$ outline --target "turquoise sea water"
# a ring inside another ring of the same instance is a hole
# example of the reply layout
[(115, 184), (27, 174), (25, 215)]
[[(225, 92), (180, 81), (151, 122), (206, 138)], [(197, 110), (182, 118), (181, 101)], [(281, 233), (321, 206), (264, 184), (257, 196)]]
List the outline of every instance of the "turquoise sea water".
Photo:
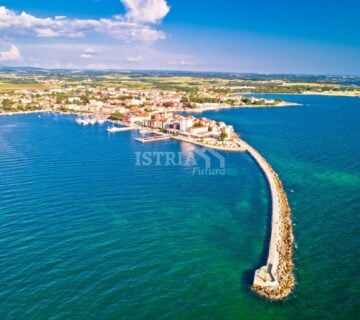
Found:
[(268, 189), (261, 173), (247, 154), (225, 153), (226, 176), (194, 176), (192, 166), (136, 166), (136, 152), (182, 152), (193, 155), (201, 166), (201, 159), (194, 153), (194, 147), (172, 141), (141, 144), (133, 140), (134, 131), (108, 135), (104, 126), (82, 127), (76, 125), (72, 116), (56, 115), (0, 116), (0, 319), (320, 319), (355, 319), (359, 314), (360, 283), (358, 279), (360, 190), (360, 98), (305, 96), (280, 96), (287, 100), (301, 102), (304, 106), (275, 109), (242, 109), (205, 113), (207, 117), (231, 123), (240, 134), (267, 158), (280, 175), (288, 194), (293, 213), (296, 243), (295, 258), (297, 286), (290, 298), (283, 302), (271, 303), (258, 298), (249, 290), (254, 269), (263, 263), (269, 213)]

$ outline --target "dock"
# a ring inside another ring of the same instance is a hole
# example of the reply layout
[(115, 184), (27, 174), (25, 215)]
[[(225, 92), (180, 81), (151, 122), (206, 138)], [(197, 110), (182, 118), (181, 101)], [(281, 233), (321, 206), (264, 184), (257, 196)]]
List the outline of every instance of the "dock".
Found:
[(293, 234), (291, 216), (291, 212), (287, 197), (281, 182), (276, 172), (262, 155), (245, 141), (241, 140), (241, 144), (245, 147), (246, 151), (255, 161), (263, 172), (270, 188), (272, 205), (271, 237), (269, 246), (269, 250), (266, 265), (261, 267), (255, 271), (252, 290), (259, 295), (272, 300), (280, 300), (286, 298), (291, 292), (295, 284), (295, 279), (293, 273), (293, 243), (294, 239)]
[(137, 130), (137, 128), (133, 127), (110, 127), (112, 128), (108, 128), (107, 131), (111, 133), (123, 132), (126, 131)]
[(143, 143), (159, 141), (166, 140), (170, 139), (170, 135), (155, 135), (157, 136), (140, 137), (134, 139), (137, 141)]

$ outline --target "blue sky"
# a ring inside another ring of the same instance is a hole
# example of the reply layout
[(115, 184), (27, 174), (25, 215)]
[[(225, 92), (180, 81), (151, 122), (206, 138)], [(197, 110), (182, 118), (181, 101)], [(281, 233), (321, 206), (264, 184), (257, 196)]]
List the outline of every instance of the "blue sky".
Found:
[(355, 74), (360, 74), (360, 0), (314, 0), (310, 1), (260, 0), (256, 1), (230, 0), (214, 1), (208, 0), (68, 0), (0, 0), (0, 65), (20, 65), (56, 68), (86, 68), (157, 69), (273, 73)]

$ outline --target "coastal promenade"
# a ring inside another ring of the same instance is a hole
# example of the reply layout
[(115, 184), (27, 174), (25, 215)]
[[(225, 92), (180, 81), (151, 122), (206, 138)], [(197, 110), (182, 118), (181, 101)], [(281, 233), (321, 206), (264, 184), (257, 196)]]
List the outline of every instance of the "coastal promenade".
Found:
[[(301, 104), (292, 102), (283, 101), (275, 105), (268, 105), (264, 104), (260, 105), (243, 105), (235, 106), (223, 104), (216, 104), (216, 106), (211, 106), (201, 107), (193, 109), (189, 108), (185, 108), (181, 111), (191, 113), (200, 113), (208, 111), (218, 111), (226, 109), (233, 109), (254, 108), (273, 108), (286, 107), (301, 106)], [(175, 110), (173, 111), (177, 111), (179, 110)]]
[(271, 236), (267, 261), (266, 265), (255, 271), (252, 289), (259, 295), (272, 300), (280, 300), (286, 298), (291, 292), (294, 286), (295, 282), (293, 274), (293, 264), (292, 260), (293, 250), (293, 235), (291, 217), (291, 212), (287, 197), (281, 182), (277, 174), (263, 156), (256, 150), (243, 140), (239, 139), (239, 143), (251, 156), (256, 162), (263, 172), (267, 180), (271, 192), (272, 208)]
[(240, 145), (229, 147), (231, 146), (222, 146), (204, 143), (199, 142), (194, 139), (188, 138), (183, 137), (179, 135), (171, 135), (171, 137), (172, 139), (188, 143), (200, 146), (207, 148), (213, 149), (221, 151), (243, 152), (247, 151)]

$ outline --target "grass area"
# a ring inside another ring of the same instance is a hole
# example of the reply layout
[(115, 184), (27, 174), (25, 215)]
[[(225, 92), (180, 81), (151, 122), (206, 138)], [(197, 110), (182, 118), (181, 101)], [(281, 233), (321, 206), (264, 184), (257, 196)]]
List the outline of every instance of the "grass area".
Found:
[(25, 83), (20, 84), (4, 83), (0, 83), (0, 92), (18, 90), (41, 90), (48, 89), (49, 87), (43, 84), (35, 84), (37, 83), (29, 84), (23, 84)]
[[(280, 75), (276, 76), (254, 75), (244, 75), (240, 76), (232, 75), (210, 74), (192, 74), (166, 73), (156, 72), (152, 73), (146, 72), (111, 73), (93, 72), (88, 72), (76, 73), (72, 72), (47, 75), (19, 75), (3, 73), (0, 72), (0, 92), (29, 89), (30, 90), (41, 90), (61, 87), (66, 88), (73, 88), (77, 86), (107, 88), (105, 87), (123, 88), (139, 90), (153, 89), (168, 90), (174, 90), (182, 93), (186, 95), (201, 95), (205, 92), (209, 93), (216, 97), (220, 95), (238, 93), (296, 93), (298, 94), (310, 92), (350, 95), (359, 95), (359, 87), (358, 83), (352, 84), (355, 79), (345, 78), (335, 78), (307, 76), (292, 76)], [(48, 85), (38, 82), (39, 80), (44, 81), (50, 80)]]

